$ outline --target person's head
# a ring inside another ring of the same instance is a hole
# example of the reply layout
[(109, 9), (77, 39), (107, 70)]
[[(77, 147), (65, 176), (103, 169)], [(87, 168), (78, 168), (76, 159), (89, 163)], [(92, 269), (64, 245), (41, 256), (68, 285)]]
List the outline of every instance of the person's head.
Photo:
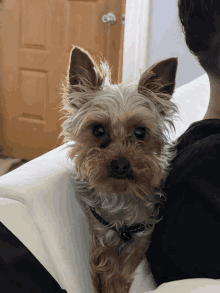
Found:
[(220, 0), (178, 0), (178, 11), (180, 26), (185, 36), (185, 40), (188, 47), (191, 53), (195, 56), (199, 63), (209, 76), (213, 77), (220, 81)]

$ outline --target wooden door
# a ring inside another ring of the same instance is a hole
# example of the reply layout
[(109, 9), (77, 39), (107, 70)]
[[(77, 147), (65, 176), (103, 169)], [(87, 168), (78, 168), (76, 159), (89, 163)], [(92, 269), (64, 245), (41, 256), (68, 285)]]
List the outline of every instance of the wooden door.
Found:
[[(76, 45), (88, 50), (95, 60), (101, 55), (108, 61), (113, 70), (113, 82), (121, 82), (123, 39), (124, 30), (122, 22), (122, 15), (125, 9), (125, 0), (7, 0), (3, 0), (3, 19), (1, 23), (1, 59), (0, 66), (1, 104), (0, 108), (2, 120), (0, 143), (3, 147), (5, 155), (30, 160), (43, 154), (60, 145), (62, 141), (58, 141), (58, 136), (61, 130), (60, 126), (62, 122), (59, 110), (61, 98), (61, 84), (67, 71), (69, 55), (72, 45)], [(113, 11), (117, 20), (114, 26), (102, 22), (102, 16)]]

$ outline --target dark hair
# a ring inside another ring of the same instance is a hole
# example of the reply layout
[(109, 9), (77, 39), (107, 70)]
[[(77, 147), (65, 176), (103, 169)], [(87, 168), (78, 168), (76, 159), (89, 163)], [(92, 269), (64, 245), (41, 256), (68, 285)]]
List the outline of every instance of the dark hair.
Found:
[(196, 58), (205, 71), (211, 75), (215, 77), (220, 78), (220, 11), (220, 0), (178, 0), (178, 10), (179, 20), (180, 26), (185, 36), (185, 40), (188, 47), (190, 51)]

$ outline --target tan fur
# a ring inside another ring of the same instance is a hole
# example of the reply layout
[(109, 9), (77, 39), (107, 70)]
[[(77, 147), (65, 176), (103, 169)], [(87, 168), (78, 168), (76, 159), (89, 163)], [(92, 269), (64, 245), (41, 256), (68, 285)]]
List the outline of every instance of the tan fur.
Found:
[[(87, 51), (73, 46), (70, 58), (67, 80), (64, 90), (62, 102), (62, 109), (65, 113), (65, 119), (60, 137), (64, 137), (63, 143), (70, 141), (74, 142), (70, 147), (69, 157), (74, 163), (73, 178), (80, 194), (80, 203), (87, 217), (93, 240), (93, 246), (90, 254), (91, 274), (94, 292), (99, 293), (99, 284), (101, 279), (101, 293), (127, 293), (133, 280), (134, 271), (139, 264), (149, 246), (152, 232), (156, 223), (160, 221), (158, 217), (160, 209), (166, 200), (166, 196), (160, 188), (161, 182), (166, 179), (169, 169), (170, 162), (175, 155), (174, 146), (168, 139), (169, 133), (169, 128), (174, 127), (173, 120), (178, 110), (171, 98), (175, 83), (175, 79), (169, 82), (169, 61), (172, 67), (177, 60), (173, 58), (154, 65), (142, 75), (138, 84), (134, 82), (111, 85), (110, 80), (110, 72), (107, 63), (101, 63), (101, 69), (96, 65)], [(110, 163), (120, 157), (125, 157), (130, 163), (130, 168), (133, 172), (134, 176), (133, 180), (109, 178)], [(148, 230), (134, 234), (133, 242), (123, 243), (116, 232), (109, 228), (114, 226), (118, 229), (125, 224), (129, 226), (144, 222)], [(102, 124), (112, 141), (105, 148), (100, 147), (101, 140), (94, 135), (92, 130), (95, 124)], [(97, 213), (110, 223), (109, 227), (102, 225), (91, 212), (89, 206), (94, 207)], [(134, 130), (138, 127), (145, 127), (146, 133), (144, 140), (138, 140), (134, 135)], [(123, 248), (120, 256), (116, 252), (118, 247)], [(166, 86), (173, 85), (173, 90)]]

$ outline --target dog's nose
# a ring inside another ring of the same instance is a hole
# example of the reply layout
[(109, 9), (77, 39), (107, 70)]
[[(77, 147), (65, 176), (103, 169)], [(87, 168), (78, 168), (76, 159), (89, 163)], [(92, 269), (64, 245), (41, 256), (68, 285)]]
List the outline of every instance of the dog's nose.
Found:
[(110, 165), (111, 165), (112, 171), (116, 174), (122, 174), (120, 175), (127, 173), (127, 172), (130, 168), (130, 163), (126, 158), (122, 157), (118, 158), (117, 160), (113, 160)]

